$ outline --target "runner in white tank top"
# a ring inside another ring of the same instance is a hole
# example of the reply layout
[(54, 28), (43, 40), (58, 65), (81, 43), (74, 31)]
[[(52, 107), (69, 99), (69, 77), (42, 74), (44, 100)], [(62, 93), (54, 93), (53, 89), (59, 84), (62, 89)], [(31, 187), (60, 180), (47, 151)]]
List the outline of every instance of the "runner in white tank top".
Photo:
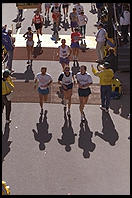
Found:
[(71, 54), (72, 51), (70, 47), (65, 44), (66, 42), (66, 40), (64, 39), (61, 40), (62, 45), (58, 47), (57, 56), (59, 59), (60, 65), (61, 63), (63, 70), (65, 66), (68, 65), (69, 65), (69, 58)]

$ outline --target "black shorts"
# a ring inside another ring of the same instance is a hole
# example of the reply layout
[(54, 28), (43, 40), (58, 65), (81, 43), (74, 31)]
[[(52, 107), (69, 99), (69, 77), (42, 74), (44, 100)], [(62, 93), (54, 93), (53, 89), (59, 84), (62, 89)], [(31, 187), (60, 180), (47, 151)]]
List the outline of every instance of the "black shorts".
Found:
[(91, 90), (88, 86), (88, 88), (84, 89), (79, 88), (78, 91), (78, 95), (81, 97), (85, 97), (90, 95), (91, 94)]
[(70, 6), (68, 5), (63, 5), (62, 8), (68, 8)]
[(35, 29), (37, 30), (42, 28), (42, 23), (37, 23), (39, 24), (35, 24)]
[(66, 89), (65, 90), (62, 86), (63, 90), (67, 91), (68, 89), (72, 89), (73, 85), (73, 83), (72, 83), (68, 85), (64, 85), (68, 88)]

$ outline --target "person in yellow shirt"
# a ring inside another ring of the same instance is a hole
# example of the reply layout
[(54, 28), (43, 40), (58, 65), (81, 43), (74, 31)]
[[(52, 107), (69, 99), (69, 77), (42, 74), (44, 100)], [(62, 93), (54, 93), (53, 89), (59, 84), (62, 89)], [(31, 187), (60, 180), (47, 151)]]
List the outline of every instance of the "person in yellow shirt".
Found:
[(101, 102), (100, 109), (105, 111), (108, 112), (109, 112), (110, 101), (111, 97), (112, 88), (111, 84), (112, 86), (112, 80), (114, 76), (114, 74), (113, 70), (108, 67), (110, 66), (108, 62), (105, 62), (102, 67), (101, 71), (97, 71), (93, 66), (94, 65), (91, 65), (93, 74), (96, 76), (98, 76), (100, 79), (100, 86), (101, 98)]
[(8, 125), (11, 121), (10, 117), (11, 109), (11, 93), (13, 92), (14, 88), (14, 84), (10, 75), (10, 71), (6, 69), (3, 73), (2, 82), (2, 112), (3, 114), (4, 106), (6, 107), (6, 122)]

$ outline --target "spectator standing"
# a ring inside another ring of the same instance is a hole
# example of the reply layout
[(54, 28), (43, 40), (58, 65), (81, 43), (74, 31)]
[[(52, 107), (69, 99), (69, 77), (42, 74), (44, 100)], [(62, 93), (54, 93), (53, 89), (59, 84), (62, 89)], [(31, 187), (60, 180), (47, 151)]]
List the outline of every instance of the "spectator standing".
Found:
[(71, 24), (71, 29), (72, 33), (74, 30), (73, 29), (77, 27), (78, 27), (78, 15), (76, 11), (76, 8), (73, 8), (73, 12), (71, 12), (69, 16)]
[(104, 55), (104, 49), (106, 38), (106, 31), (103, 27), (103, 24), (101, 23), (99, 23), (97, 27), (98, 29), (98, 30), (95, 36), (96, 36), (96, 40), (97, 42), (96, 47), (96, 51), (98, 59), (96, 62), (101, 63), (103, 61)]
[(114, 76), (113, 70), (109, 68), (109, 63), (105, 62), (103, 66), (105, 67), (100, 71), (98, 71), (92, 66), (94, 65), (91, 65), (93, 74), (96, 76), (97, 76), (100, 78), (100, 82), (101, 88), (100, 86), (101, 98), (101, 102), (100, 109), (106, 111), (108, 113), (109, 111), (110, 103), (112, 88), (112, 80)]
[(11, 109), (11, 95), (14, 89), (14, 84), (10, 75), (11, 74), (9, 70), (6, 69), (3, 73), (2, 84), (2, 112), (3, 114), (4, 106), (6, 107), (6, 122), (8, 125), (11, 121), (10, 117)]
[(86, 29), (86, 25), (88, 21), (88, 17), (84, 14), (84, 11), (81, 11), (80, 15), (78, 17), (79, 24), (80, 30), (81, 35), (85, 38)]
[(36, 88), (37, 82), (39, 83), (38, 86), (39, 99), (41, 110), (41, 114), (43, 114), (43, 102), (46, 102), (48, 98), (49, 90), (49, 86), (52, 82), (52, 78), (50, 74), (46, 73), (47, 72), (47, 68), (46, 67), (42, 67), (41, 69), (41, 73), (38, 73), (36, 76), (34, 83), (35, 83), (34, 88)]
[(71, 4), (67, 3), (62, 3), (63, 12), (64, 16), (64, 19), (69, 16), (68, 15), (69, 5)]
[(14, 51), (15, 45), (14, 46), (15, 40), (14, 36), (13, 38), (12, 35), (12, 30), (8, 30), (8, 33), (7, 33), (10, 39), (11, 48), (9, 49), (8, 54), (7, 68), (8, 69), (12, 72), (14, 72), (14, 70), (12, 68), (12, 64)]
[(128, 30), (130, 23), (130, 15), (129, 8), (126, 4), (123, 8), (123, 13), (121, 17), (120, 18), (121, 32), (121, 34), (123, 38), (123, 43), (126, 44), (128, 43)]

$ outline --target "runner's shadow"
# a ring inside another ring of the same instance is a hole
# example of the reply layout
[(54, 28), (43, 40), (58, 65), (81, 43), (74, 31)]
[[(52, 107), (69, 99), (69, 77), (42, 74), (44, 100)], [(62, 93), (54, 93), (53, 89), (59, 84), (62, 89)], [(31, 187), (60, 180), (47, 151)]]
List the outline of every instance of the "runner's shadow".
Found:
[(89, 158), (90, 156), (90, 152), (93, 152), (96, 146), (95, 143), (92, 142), (92, 140), (93, 132), (91, 132), (89, 126), (88, 127), (88, 123), (85, 117), (85, 121), (80, 123), (80, 129), (79, 133), (78, 146), (79, 148), (83, 149), (83, 157), (85, 158)]
[(65, 20), (61, 21), (62, 25), (61, 26), (66, 32), (68, 28), (69, 29), (70, 29), (70, 25), (69, 24), (68, 19), (63, 19)]
[(104, 111), (102, 111), (102, 124), (103, 126), (102, 133), (100, 133), (97, 131), (95, 132), (95, 136), (97, 136), (101, 138), (105, 141), (107, 142), (112, 146), (114, 146), (116, 142), (119, 138), (119, 136), (115, 128), (115, 126), (111, 118), (109, 113), (107, 113)]
[(9, 129), (9, 124), (5, 124), (4, 135), (2, 132), (2, 162), (3, 162), (5, 157), (10, 151), (10, 146), (12, 142), (13, 141), (8, 141), (9, 137), (10, 127)]
[(71, 118), (69, 115), (67, 120), (66, 110), (64, 110), (64, 120), (65, 120), (64, 124), (62, 128), (62, 135), (61, 139), (57, 139), (59, 144), (64, 145), (65, 145), (65, 149), (67, 152), (71, 151), (71, 147), (70, 145), (75, 143), (75, 136), (77, 136), (77, 134), (75, 134), (72, 127)]
[(39, 149), (41, 150), (45, 150), (46, 146), (45, 147), (45, 143), (47, 143), (51, 140), (52, 136), (52, 133), (48, 133), (49, 123), (48, 125), (47, 118), (47, 110), (45, 110), (44, 117), (43, 119), (43, 114), (41, 114), (39, 119), (39, 123), (36, 123), (37, 129), (37, 133), (34, 129), (32, 130), (34, 134), (34, 139), (39, 142)]

